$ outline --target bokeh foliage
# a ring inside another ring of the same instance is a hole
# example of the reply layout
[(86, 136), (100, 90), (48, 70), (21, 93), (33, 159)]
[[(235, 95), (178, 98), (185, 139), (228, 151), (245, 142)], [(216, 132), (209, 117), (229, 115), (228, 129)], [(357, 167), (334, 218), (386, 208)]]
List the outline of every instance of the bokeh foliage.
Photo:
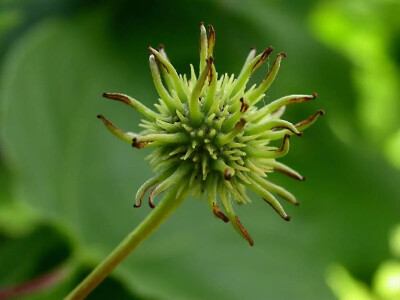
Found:
[[(161, 1), (144, 2), (122, 1), (6, 1), (1, 1), (0, 44), (1, 61), (0, 68), (1, 165), (0, 170), (0, 263), (1, 285), (17, 284), (57, 268), (65, 269), (66, 279), (49, 291), (35, 295), (39, 299), (53, 299), (61, 296), (117, 244), (149, 212), (149, 208), (132, 209), (133, 197), (138, 187), (151, 173), (145, 158), (148, 150), (138, 150), (121, 143), (108, 134), (94, 116), (102, 112), (124, 129), (137, 130), (139, 114), (122, 105), (107, 102), (100, 97), (103, 91), (127, 93), (151, 106), (157, 98), (147, 63), (147, 46), (163, 42), (170, 58), (182, 73), (189, 72), (189, 64), (198, 61), (198, 22), (213, 23), (217, 36), (215, 63), (219, 71), (238, 72), (250, 46), (261, 50), (272, 44), (277, 52), (283, 51), (289, 54), (265, 102), (286, 94), (319, 92), (318, 102), (288, 108), (288, 120), (300, 121), (320, 107), (328, 113), (300, 138), (292, 138), (291, 153), (283, 160), (308, 178), (303, 184), (273, 173), (273, 179), (293, 192), (302, 204), (296, 208), (285, 205), (293, 221), (283, 223), (265, 203), (253, 195), (253, 203), (236, 209), (256, 242), (252, 249), (225, 225), (212, 218), (204, 201), (187, 200), (169, 220), (113, 273), (113, 277), (100, 287), (93, 299), (109, 299), (110, 295), (126, 298), (177, 299), (318, 299), (346, 298), (350, 289), (361, 290), (348, 282), (360, 282), (367, 297), (375, 297), (367, 286), (374, 285), (383, 261), (396, 258), (387, 241), (389, 230), (399, 221), (400, 201), (400, 175), (395, 163), (400, 151), (398, 144), (400, 112), (399, 93), (400, 35), (395, 11), (400, 11), (395, 1), (350, 1), (353, 5), (338, 1)], [(257, 83), (268, 71), (265, 65), (253, 78)]]

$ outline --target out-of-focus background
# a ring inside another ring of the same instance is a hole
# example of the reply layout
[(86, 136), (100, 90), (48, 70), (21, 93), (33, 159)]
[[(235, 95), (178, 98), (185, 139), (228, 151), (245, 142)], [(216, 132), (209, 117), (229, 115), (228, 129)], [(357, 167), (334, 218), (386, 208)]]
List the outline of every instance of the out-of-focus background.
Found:
[[(102, 99), (102, 92), (120, 92), (128, 94), (151, 106), (157, 98), (148, 67), (148, 47), (164, 43), (169, 56), (180, 73), (188, 73), (190, 62), (197, 66), (199, 23), (213, 24), (216, 32), (215, 64), (219, 72), (238, 73), (251, 45), (261, 50), (273, 44), (276, 53), (283, 51), (289, 56), (283, 61), (278, 77), (265, 98), (266, 103), (286, 94), (319, 92), (319, 100), (287, 109), (286, 119), (297, 122), (306, 118), (318, 109), (324, 109), (327, 113), (300, 138), (293, 137), (290, 154), (282, 160), (308, 178), (306, 182), (298, 182), (277, 174), (272, 175), (273, 180), (293, 192), (301, 203), (298, 208), (283, 203), (293, 220), (285, 223), (260, 199), (252, 195), (253, 203), (236, 209), (242, 221), (256, 242), (252, 248), (228, 226), (212, 217), (203, 201), (188, 199), (155, 234), (145, 241), (88, 299), (400, 299), (400, 2), (396, 0), (280, 0), (136, 1), (0, 0), (0, 299), (60, 299), (150, 212), (147, 206), (133, 210), (132, 203), (137, 189), (152, 173), (144, 158), (150, 151), (134, 149), (112, 137), (95, 117), (101, 112), (125, 130), (138, 130), (139, 114), (126, 106)], [(252, 79), (255, 84), (264, 77), (273, 61), (274, 55), (269, 60)]]

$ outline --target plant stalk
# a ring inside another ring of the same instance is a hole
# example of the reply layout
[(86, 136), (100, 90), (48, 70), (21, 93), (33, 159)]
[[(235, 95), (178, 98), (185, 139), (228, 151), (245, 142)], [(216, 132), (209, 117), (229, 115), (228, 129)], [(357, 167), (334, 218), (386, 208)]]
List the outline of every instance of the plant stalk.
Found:
[(124, 239), (99, 265), (64, 299), (67, 300), (79, 300), (83, 299), (93, 291), (125, 258), (143, 241), (152, 233), (156, 230), (161, 223), (173, 212), (186, 197), (187, 193), (184, 191), (176, 198), (177, 187), (171, 189), (150, 214)]

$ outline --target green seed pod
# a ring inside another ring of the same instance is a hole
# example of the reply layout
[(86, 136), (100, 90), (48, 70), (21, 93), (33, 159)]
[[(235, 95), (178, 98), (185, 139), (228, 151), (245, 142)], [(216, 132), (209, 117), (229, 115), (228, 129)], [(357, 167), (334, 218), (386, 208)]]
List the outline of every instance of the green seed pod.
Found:
[[(319, 115), (323, 115), (324, 111), (320, 110), (307, 119), (295, 125), (280, 118), (286, 105), (305, 102), (316, 98), (316, 94), (286, 96), (272, 102), (261, 108), (254, 106), (262, 99), (278, 73), (282, 59), (287, 55), (283, 53), (278, 54), (268, 74), (260, 84), (247, 89), (247, 84), (252, 73), (261, 66), (273, 51), (271, 46), (257, 55), (255, 49), (251, 50), (238, 77), (226, 74), (218, 76), (214, 64), (213, 52), (215, 44), (215, 30), (209, 25), (209, 36), (202, 22), (200, 28), (200, 66), (198, 75), (191, 65), (191, 79), (187, 80), (186, 76), (179, 75), (169, 60), (162, 45), (156, 50), (150, 47), (149, 64), (155, 87), (160, 97), (156, 112), (146, 107), (138, 101), (128, 96), (115, 93), (103, 93), (104, 98), (120, 101), (135, 108), (146, 118), (140, 125), (145, 129), (140, 133), (123, 132), (100, 114), (99, 117), (111, 133), (136, 148), (152, 147), (156, 148), (148, 157), (151, 167), (156, 174), (142, 185), (137, 194), (135, 207), (140, 207), (147, 190), (151, 188), (148, 205), (155, 207), (154, 199), (173, 186), (180, 185), (176, 192), (176, 197), (191, 192), (195, 196), (205, 195), (209, 206), (214, 216), (226, 222), (230, 222), (240, 235), (253, 245), (253, 241), (235, 214), (232, 202), (245, 203), (251, 202), (246, 193), (246, 188), (252, 190), (268, 203), (284, 220), (289, 221), (289, 217), (273, 193), (294, 204), (299, 204), (294, 196), (283, 188), (266, 180), (267, 174), (275, 170), (298, 180), (305, 180), (303, 176), (276, 160), (289, 152), (289, 139), (291, 135), (303, 136), (301, 131), (313, 124)], [(269, 146), (270, 141), (282, 139), (282, 146), (278, 148)], [(220, 202), (224, 211), (219, 207)]]

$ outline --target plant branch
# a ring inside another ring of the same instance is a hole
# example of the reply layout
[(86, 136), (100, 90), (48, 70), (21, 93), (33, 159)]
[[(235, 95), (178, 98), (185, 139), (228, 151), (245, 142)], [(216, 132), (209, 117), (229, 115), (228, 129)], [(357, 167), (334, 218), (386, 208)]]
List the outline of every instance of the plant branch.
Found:
[(155, 208), (112, 252), (65, 298), (65, 300), (78, 300), (83, 299), (105, 279), (130, 253), (143, 241), (152, 233), (157, 229), (160, 224), (174, 211), (185, 198), (188, 192), (184, 191), (177, 197), (177, 187), (175, 187), (168, 191), (168, 192), (161, 202)]

